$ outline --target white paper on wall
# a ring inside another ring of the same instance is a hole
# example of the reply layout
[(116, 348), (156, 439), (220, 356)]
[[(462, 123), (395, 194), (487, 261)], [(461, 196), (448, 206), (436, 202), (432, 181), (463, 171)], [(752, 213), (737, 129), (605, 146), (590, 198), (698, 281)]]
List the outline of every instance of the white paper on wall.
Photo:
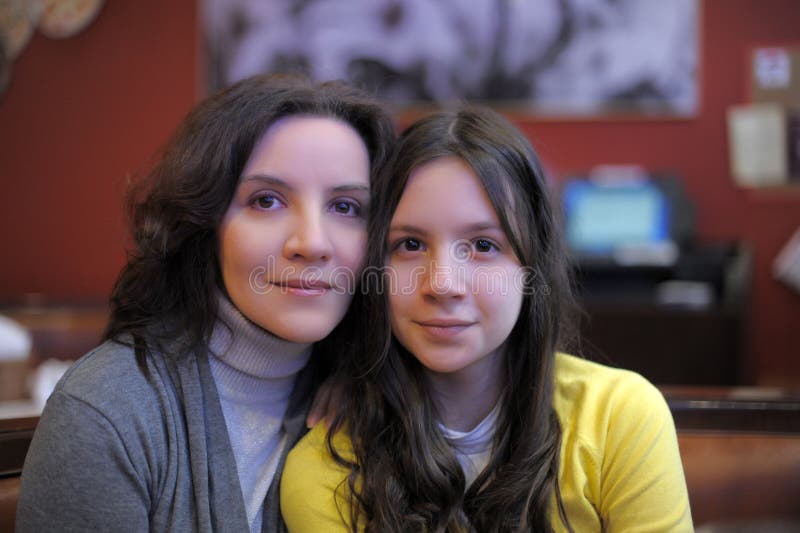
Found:
[(779, 253), (773, 263), (773, 275), (778, 279), (782, 281), (800, 293), (800, 226)]

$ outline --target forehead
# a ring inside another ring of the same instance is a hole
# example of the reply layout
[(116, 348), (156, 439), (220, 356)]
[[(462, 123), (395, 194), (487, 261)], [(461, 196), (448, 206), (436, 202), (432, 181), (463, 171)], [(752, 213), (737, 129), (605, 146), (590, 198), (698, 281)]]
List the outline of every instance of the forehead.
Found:
[(457, 157), (442, 157), (421, 165), (412, 171), (392, 219), (392, 223), (413, 224), (431, 230), (452, 228), (480, 223), (499, 224), (498, 216), (481, 181), (471, 167)]
[(296, 115), (282, 118), (270, 125), (256, 143), (243, 171), (243, 175), (261, 173), (275, 176), (285, 180), (296, 176), (335, 179), (347, 179), (365, 182), (369, 181), (369, 157), (365, 143), (355, 129), (346, 122), (334, 118), (300, 115)]

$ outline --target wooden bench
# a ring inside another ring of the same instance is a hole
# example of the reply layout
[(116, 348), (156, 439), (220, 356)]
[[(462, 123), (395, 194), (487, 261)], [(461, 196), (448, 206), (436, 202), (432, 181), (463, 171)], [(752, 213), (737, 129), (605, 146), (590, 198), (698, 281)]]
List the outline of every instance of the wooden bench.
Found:
[[(710, 531), (736, 531), (736, 527), (750, 525), (749, 531), (769, 531), (763, 527), (753, 528), (752, 524), (781, 523), (800, 532), (800, 396), (754, 389), (710, 389), (662, 387), (675, 419), (695, 526)], [(25, 456), (38, 418), (24, 418), (11, 420), (0, 420), (0, 531), (13, 531), (20, 475)]]
[(674, 417), (678, 431), (679, 443), (695, 526), (707, 526), (709, 531), (731, 531), (749, 526), (748, 531), (771, 531), (769, 524), (774, 524), (774, 531), (791, 530), (800, 531), (800, 394), (774, 389), (734, 388), (662, 387)]
[(10, 419), (0, 419), (0, 532), (10, 532), (14, 531), (15, 518), (19, 488), (20, 478), (25, 457), (38, 420), (37, 416), (28, 418)]

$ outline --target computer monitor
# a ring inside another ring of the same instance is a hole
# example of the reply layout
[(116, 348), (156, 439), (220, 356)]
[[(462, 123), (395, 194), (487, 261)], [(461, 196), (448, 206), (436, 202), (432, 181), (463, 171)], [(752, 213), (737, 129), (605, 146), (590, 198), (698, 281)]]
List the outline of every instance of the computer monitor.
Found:
[(612, 182), (600, 182), (592, 180), (575, 179), (567, 182), (563, 188), (562, 195), (566, 218), (567, 242), (572, 251), (581, 257), (612, 257), (622, 249), (629, 248), (646, 249), (650, 247), (655, 249), (671, 242), (670, 226), (671, 214), (670, 203), (663, 191), (654, 182), (647, 180)]

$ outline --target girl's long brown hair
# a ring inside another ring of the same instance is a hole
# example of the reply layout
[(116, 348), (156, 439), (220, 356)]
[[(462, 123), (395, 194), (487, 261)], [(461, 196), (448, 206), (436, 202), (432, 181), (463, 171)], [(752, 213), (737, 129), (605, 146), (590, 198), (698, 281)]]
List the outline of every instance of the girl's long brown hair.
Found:
[[(574, 333), (568, 319), (574, 304), (568, 266), (556, 212), (552, 205), (539, 159), (525, 136), (495, 112), (479, 108), (464, 108), (455, 112), (443, 112), (421, 120), (406, 130), (386, 171), (375, 184), (370, 225), (369, 264), (366, 298), (356, 311), (364, 332), (345, 361), (344, 373), (349, 381), (344, 409), (329, 432), (328, 445), (335, 458), (349, 469), (349, 477), (341, 489), (349, 494), (351, 526), (372, 532), (401, 531), (552, 531), (552, 520), (562, 520), (570, 530), (557, 487), (561, 430), (553, 405), (555, 351)], [(467, 489), (462, 468), (438, 428), (439, 417), (424, 378), (422, 365), (391, 336), (385, 278), (376, 274), (384, 264), (387, 254), (387, 230), (411, 172), (421, 165), (441, 157), (458, 157), (472, 167), (484, 186), (520, 262), (529, 272), (521, 312), (507, 342), (500, 413), (488, 466)], [(345, 427), (353, 442), (356, 461), (347, 461), (333, 445), (332, 434)], [(550, 500), (555, 494), (558, 515), (551, 516)]]

